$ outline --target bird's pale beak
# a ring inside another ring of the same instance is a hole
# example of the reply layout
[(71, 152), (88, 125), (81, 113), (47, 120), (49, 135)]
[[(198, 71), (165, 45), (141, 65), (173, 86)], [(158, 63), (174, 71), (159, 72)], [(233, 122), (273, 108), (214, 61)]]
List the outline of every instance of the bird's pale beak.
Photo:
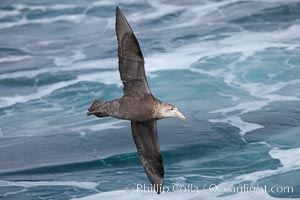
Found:
[(182, 120), (185, 120), (185, 116), (181, 113), (182, 112), (176, 111), (176, 117), (177, 117)]

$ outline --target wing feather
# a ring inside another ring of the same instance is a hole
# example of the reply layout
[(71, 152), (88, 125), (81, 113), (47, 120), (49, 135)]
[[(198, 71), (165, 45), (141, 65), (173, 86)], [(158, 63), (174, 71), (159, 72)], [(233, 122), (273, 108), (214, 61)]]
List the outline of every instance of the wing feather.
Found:
[(145, 171), (150, 181), (158, 194), (162, 191), (163, 186), (164, 174), (164, 170), (162, 158), (158, 141), (157, 128), (157, 122), (155, 119), (154, 121), (140, 122), (131, 122), (132, 133), (137, 149), (139, 156)]
[(118, 46), (119, 68), (120, 76), (124, 86), (123, 91), (125, 96), (129, 96), (138, 97), (142, 96), (145, 94), (151, 94), (151, 92), (147, 82), (144, 65), (144, 59), (138, 41), (135, 36), (128, 22), (120, 9), (117, 6), (116, 11), (116, 33), (118, 42)]

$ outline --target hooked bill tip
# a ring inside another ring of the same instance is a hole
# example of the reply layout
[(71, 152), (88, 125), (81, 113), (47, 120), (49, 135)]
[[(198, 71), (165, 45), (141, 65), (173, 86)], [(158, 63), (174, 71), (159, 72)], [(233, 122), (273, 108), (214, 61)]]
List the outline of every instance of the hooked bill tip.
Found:
[(177, 111), (176, 110), (176, 115), (179, 119), (183, 120), (187, 119), (185, 117), (181, 112)]

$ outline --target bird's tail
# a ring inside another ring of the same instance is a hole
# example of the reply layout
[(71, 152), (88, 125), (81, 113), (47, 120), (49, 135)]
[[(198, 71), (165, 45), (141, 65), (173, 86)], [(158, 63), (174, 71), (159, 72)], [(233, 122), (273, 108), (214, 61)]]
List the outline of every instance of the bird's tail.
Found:
[(103, 108), (104, 104), (105, 106), (106, 101), (100, 100), (95, 100), (91, 105), (88, 110), (87, 114), (88, 116), (90, 115), (94, 115), (101, 118), (104, 117), (108, 117), (109, 115), (105, 113), (105, 112)]

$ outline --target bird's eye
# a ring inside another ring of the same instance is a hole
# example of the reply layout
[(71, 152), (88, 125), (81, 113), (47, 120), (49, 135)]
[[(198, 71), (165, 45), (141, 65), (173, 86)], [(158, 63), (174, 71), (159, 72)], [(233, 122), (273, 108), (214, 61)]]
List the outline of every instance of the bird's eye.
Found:
[(171, 108), (171, 110), (174, 110), (174, 108)]

